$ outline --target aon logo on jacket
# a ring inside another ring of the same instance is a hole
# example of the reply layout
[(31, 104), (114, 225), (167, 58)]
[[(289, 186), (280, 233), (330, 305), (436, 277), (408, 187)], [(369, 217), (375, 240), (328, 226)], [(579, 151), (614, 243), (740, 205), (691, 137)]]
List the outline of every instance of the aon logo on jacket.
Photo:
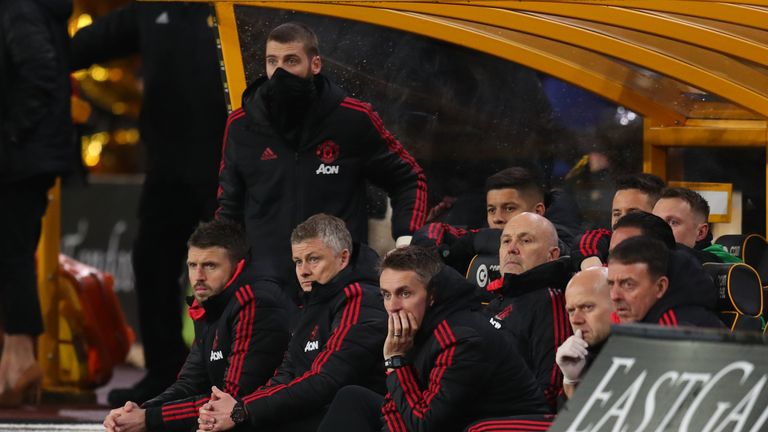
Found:
[(210, 361), (214, 361), (223, 359), (223, 354), (221, 350), (217, 350), (219, 351), (211, 351)]
[(305, 347), (305, 350), (303, 351), (307, 352), (317, 350), (319, 349), (319, 341), (308, 341)]
[(317, 169), (315, 174), (321, 174), (325, 175), (332, 174), (338, 174), (339, 172), (339, 166), (337, 165), (326, 165), (322, 163), (321, 163)]

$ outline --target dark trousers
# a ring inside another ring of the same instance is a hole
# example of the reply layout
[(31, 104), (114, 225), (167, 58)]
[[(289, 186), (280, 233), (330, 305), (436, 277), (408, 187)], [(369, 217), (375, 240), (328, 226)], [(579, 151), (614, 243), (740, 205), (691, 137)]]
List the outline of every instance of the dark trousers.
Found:
[(183, 294), (182, 287), (186, 287), (184, 266), (187, 254), (186, 242), (200, 221), (211, 219), (215, 208), (215, 185), (206, 187), (167, 183), (148, 176), (143, 188), (139, 212), (139, 225), (132, 256), (138, 305), (139, 327), (144, 349), (146, 367), (149, 374), (155, 378), (173, 382), (187, 355), (187, 348), (182, 337), (182, 323), (181, 319)]
[(0, 225), (3, 229), (3, 233), (0, 237), (0, 299), (4, 321), (4, 331), (9, 334), (20, 334), (36, 336), (42, 333), (43, 325), (37, 286), (35, 253), (41, 234), (41, 221), (48, 204), (47, 192), (54, 185), (55, 175), (41, 175), (0, 185), (0, 202), (4, 208), (0, 211)]
[(365, 387), (350, 385), (342, 388), (335, 396), (322, 422), (317, 430), (321, 432), (353, 431), (360, 432), (366, 431), (377, 432), (382, 429), (381, 408), (384, 402), (383, 396)]

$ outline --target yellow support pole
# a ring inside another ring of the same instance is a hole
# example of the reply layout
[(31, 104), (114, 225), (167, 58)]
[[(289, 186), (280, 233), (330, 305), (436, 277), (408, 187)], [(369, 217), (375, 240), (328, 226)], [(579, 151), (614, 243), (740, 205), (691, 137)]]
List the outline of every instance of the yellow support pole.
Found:
[(43, 387), (46, 389), (55, 386), (59, 383), (59, 357), (58, 352), (59, 330), (59, 313), (58, 309), (60, 293), (59, 294), (58, 273), (59, 268), (58, 259), (60, 247), (61, 189), (60, 182), (58, 178), (56, 184), (48, 191), (48, 205), (46, 213), (42, 221), (42, 232), (37, 251), (37, 267), (38, 289), (44, 324), (44, 332), (38, 339), (38, 361), (44, 373)]

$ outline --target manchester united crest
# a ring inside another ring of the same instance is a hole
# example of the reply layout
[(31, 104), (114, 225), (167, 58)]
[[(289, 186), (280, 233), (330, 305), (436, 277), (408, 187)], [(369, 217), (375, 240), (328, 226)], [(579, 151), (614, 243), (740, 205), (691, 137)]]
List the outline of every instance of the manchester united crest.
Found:
[(316, 150), (316, 154), (322, 163), (328, 164), (332, 163), (338, 159), (340, 151), (340, 146), (331, 140), (326, 140), (317, 146)]

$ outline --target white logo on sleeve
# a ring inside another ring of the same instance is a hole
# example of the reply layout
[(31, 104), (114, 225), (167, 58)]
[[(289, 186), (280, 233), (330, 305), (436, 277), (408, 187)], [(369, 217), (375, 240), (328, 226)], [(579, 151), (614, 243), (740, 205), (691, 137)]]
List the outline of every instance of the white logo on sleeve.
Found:
[(337, 165), (325, 165), (322, 162), (318, 168), (317, 167), (316, 174), (322, 174), (326, 175), (331, 174), (338, 174), (339, 172), (339, 166)]
[(211, 351), (210, 361), (215, 361), (223, 359), (223, 354), (221, 350), (217, 350), (219, 351)]
[(319, 341), (308, 341), (305, 347), (305, 350), (303, 351), (307, 352), (317, 350), (319, 349)]

